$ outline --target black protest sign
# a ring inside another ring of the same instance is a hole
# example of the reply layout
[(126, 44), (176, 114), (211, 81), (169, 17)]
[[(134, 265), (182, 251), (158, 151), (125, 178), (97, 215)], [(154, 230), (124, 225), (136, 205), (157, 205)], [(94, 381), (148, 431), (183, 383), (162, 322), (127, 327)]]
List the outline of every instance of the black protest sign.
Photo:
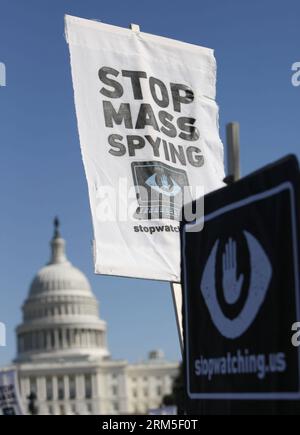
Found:
[(300, 397), (299, 348), (292, 345), (292, 325), (300, 319), (299, 284), (299, 172), (297, 160), (292, 156), (253, 174), (231, 185), (205, 196), (204, 230), (197, 232), (197, 226), (201, 227), (203, 220), (200, 216), (193, 224), (181, 222), (182, 258), (183, 307), (187, 396), (190, 410), (201, 413), (228, 412), (286, 412), (300, 409), (297, 401)]

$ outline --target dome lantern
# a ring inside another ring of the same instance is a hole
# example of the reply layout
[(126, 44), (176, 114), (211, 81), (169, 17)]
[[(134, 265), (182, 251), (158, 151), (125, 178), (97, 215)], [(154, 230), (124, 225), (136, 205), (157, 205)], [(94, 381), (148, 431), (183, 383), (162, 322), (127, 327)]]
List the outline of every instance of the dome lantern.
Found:
[(68, 261), (65, 253), (65, 241), (61, 237), (59, 229), (60, 224), (59, 219), (55, 216), (54, 223), (54, 233), (53, 237), (51, 241), (51, 258), (49, 264), (57, 264), (64, 263)]

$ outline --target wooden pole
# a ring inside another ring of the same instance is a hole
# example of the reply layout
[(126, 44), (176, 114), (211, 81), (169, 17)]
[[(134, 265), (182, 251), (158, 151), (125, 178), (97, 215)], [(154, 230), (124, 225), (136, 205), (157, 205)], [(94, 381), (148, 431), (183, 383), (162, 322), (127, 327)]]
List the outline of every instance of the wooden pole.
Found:
[(226, 129), (227, 141), (227, 151), (228, 173), (227, 178), (230, 179), (231, 177), (231, 181), (237, 181), (240, 177), (240, 152), (239, 123), (235, 122), (227, 123)]

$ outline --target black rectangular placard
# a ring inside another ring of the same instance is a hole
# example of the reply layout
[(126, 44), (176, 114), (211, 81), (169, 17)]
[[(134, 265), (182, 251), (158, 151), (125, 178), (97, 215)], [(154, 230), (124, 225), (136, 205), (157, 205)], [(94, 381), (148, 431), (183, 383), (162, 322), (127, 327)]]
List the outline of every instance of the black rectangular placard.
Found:
[(299, 170), (296, 158), (291, 156), (265, 168), (231, 185), (205, 196), (204, 229), (197, 231), (203, 225), (203, 216), (198, 216), (194, 222), (182, 222), (181, 228), (184, 335), (187, 399), (194, 412), (217, 411), (234, 412), (255, 410), (277, 412), (299, 408), (300, 390), (299, 347), (292, 345), (292, 325), (300, 320), (299, 285)]

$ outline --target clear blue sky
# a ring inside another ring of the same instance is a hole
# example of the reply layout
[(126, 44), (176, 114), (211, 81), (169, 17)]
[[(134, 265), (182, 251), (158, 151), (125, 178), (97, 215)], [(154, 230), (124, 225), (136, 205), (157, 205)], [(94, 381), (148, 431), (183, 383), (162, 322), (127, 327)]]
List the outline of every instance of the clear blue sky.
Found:
[(86, 183), (82, 165), (74, 110), (68, 50), (64, 37), (64, 13), (75, 15), (125, 27), (132, 23), (139, 23), (143, 31), (214, 48), (218, 64), (218, 78), (217, 99), (220, 106), (220, 129), (223, 140), (226, 122), (236, 120), (241, 123), (242, 171), (245, 174), (290, 152), (300, 155), (300, 89), (291, 86), (291, 64), (300, 60), (299, 27), (300, 5), (299, 0), (253, 0), (249, 1), (227, 0), (144, 1), (132, 0), (99, 1), (95, 0), (0, 0), (0, 61), (5, 62), (7, 69), (7, 88), (0, 88), (0, 205), (0, 321), (7, 323), (8, 346), (0, 349), (0, 364), (9, 361), (15, 354), (14, 328), (21, 319), (20, 307), (26, 296), (32, 276), (49, 258), (48, 242), (52, 235), (52, 217), (58, 213), (62, 222), (62, 232), (67, 241), (68, 254), (73, 263), (86, 273), (100, 302), (100, 313), (109, 325), (109, 345), (114, 358), (141, 359), (152, 348), (163, 348), (168, 358), (179, 359), (179, 349), (170, 291), (168, 284), (93, 275), (91, 248), (92, 231)]

